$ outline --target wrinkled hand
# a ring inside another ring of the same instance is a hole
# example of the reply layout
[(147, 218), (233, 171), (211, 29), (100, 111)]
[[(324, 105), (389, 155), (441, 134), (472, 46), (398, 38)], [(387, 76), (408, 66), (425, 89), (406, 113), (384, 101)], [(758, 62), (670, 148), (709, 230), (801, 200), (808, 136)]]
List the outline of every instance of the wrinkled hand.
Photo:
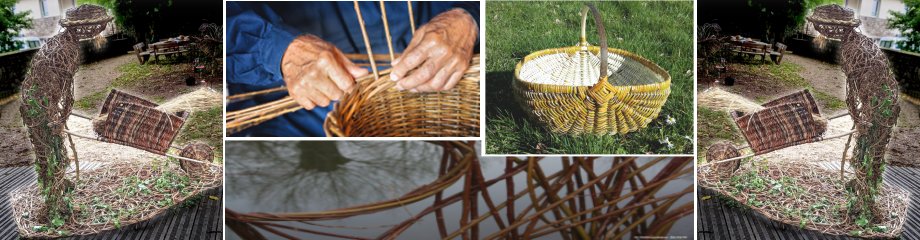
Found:
[(290, 95), (305, 109), (310, 110), (317, 106), (326, 107), (332, 101), (340, 99), (354, 84), (356, 78), (367, 74), (367, 70), (359, 67), (346, 58), (344, 54), (333, 45), (311, 35), (304, 35), (298, 37), (289, 45), (282, 58), (281, 67), (283, 77)]
[(429, 22), (418, 29), (402, 56), (392, 62), (393, 70), (389, 78), (397, 82), (397, 88), (401, 90), (408, 89), (414, 92), (439, 91), (452, 89), (459, 81), (468, 67), (472, 55), (472, 51), (478, 35), (478, 28), (475, 21), (464, 9), (454, 9), (438, 15)]

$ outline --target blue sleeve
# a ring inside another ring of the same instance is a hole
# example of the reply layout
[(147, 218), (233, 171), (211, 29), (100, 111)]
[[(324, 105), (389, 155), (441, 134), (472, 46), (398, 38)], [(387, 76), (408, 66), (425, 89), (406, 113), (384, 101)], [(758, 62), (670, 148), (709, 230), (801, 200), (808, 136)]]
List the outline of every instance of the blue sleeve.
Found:
[(463, 9), (469, 13), (477, 23), (477, 26), (481, 27), (479, 16), (479, 12), (480, 10), (479, 6), (479, 2), (455, 2), (454, 7)]
[(276, 86), (283, 82), (281, 71), (281, 59), (287, 47), (299, 33), (291, 28), (284, 26), (283, 21), (275, 11), (266, 5), (235, 2), (227, 2), (227, 82), (233, 84), (240, 84), (256, 86)]

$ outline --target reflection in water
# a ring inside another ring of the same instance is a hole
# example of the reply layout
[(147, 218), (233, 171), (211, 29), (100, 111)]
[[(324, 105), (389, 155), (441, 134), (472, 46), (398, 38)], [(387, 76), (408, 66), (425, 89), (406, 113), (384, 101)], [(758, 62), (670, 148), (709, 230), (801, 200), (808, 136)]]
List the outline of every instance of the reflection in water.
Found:
[[(693, 237), (692, 206), (692, 162), (689, 158), (673, 159), (591, 158), (548, 158), (542, 159), (468, 158), (461, 174), (475, 178), (462, 177), (440, 193), (443, 205), (434, 196), (412, 203), (395, 205), (383, 211), (366, 213), (342, 218), (327, 218), (343, 208), (379, 201), (398, 199), (415, 187), (431, 183), (437, 178), (441, 155), (440, 147), (432, 144), (399, 142), (395, 143), (367, 142), (352, 143), (306, 142), (305, 147), (290, 144), (267, 143), (272, 153), (249, 149), (238, 149), (249, 145), (228, 144), (228, 218), (227, 239), (238, 239), (245, 226), (263, 236), (278, 237), (279, 233), (305, 239), (336, 239), (337, 235), (363, 240), (397, 235), (399, 239), (420, 239), (459, 238), (464, 235), (475, 235), (482, 239), (497, 238), (524, 238), (525, 231), (531, 234), (526, 238), (559, 239), (564, 236), (576, 239), (591, 236), (612, 239), (632, 239), (634, 233)], [(354, 167), (358, 161), (373, 162), (357, 164), (368, 166), (379, 161), (393, 165), (389, 171)], [(238, 163), (245, 160), (255, 162), (267, 161), (290, 162), (286, 164)], [(289, 176), (310, 175), (308, 180), (288, 181)], [(436, 216), (432, 209), (442, 209), (441, 216)], [(322, 164), (314, 163), (319, 157), (326, 158)], [(464, 224), (478, 218), (477, 224)], [(484, 193), (488, 193), (491, 203), (487, 202)], [(310, 190), (316, 186), (325, 190)], [(493, 207), (498, 215), (489, 212)], [(267, 215), (254, 212), (272, 212)]]
[(430, 156), (439, 156), (439, 147), (423, 142), (330, 142), (322, 141), (266, 142), (247, 141), (243, 142), (227, 142), (227, 198), (235, 200), (227, 202), (229, 208), (244, 211), (317, 211), (373, 202), (398, 196), (436, 178), (438, 161)]

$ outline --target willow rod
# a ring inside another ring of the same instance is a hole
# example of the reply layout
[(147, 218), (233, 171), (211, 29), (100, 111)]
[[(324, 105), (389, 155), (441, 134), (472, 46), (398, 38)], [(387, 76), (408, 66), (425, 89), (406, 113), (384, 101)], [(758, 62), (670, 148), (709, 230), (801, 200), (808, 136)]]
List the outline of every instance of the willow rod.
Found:
[[(218, 165), (213, 163), (184, 157), (174, 155), (166, 153), (162, 155), (165, 156), (183, 160), (195, 162), (208, 164), (213, 166), (222, 167), (222, 165)], [(83, 138), (103, 142), (93, 137), (74, 132), (67, 130), (62, 131), (66, 133), (69, 135), (75, 136)]]
[[(700, 167), (707, 166), (713, 164), (737, 160), (745, 158), (757, 156), (757, 154), (748, 154), (742, 156), (716, 161), (710, 162), (700, 165)], [(825, 138), (820, 141), (823, 141), (841, 137), (848, 136), (856, 132), (855, 129), (854, 131), (850, 131), (836, 135)]]
[(354, 1), (354, 6), (359, 23), (365, 45), (367, 53), (371, 66), (374, 76), (373, 74), (375, 80), (379, 78), (378, 70), (376, 66), (376, 63), (374, 59), (373, 52), (366, 29), (366, 26), (361, 13), (358, 1)]
[(389, 27), (384, 1), (379, 1), (379, 3), (381, 11), (381, 16), (384, 27), (386, 39), (387, 44), (389, 52), (389, 57), (391, 62), (395, 60), (393, 47), (392, 42), (392, 40), (390, 32)]

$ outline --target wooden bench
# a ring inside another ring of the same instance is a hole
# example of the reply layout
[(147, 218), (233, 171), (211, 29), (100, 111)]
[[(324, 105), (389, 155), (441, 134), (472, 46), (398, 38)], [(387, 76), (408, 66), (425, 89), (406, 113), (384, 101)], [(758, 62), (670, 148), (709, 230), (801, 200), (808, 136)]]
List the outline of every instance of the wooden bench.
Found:
[(145, 51), (144, 48), (145, 44), (143, 43), (138, 43), (133, 46), (134, 52), (136, 55), (138, 59), (140, 64), (144, 64), (147, 60), (149, 57), (151, 53), (150, 51)]
[(164, 41), (159, 43), (151, 44), (150, 54), (153, 58), (155, 62), (158, 62), (159, 56), (180, 55), (189, 51), (184, 45), (185, 44), (180, 44), (176, 42), (170, 41)]
[(762, 44), (751, 42), (746, 41), (741, 43), (735, 42), (736, 46), (732, 51), (740, 55), (744, 55), (749, 56), (754, 59), (758, 56), (760, 56), (763, 63), (766, 63), (766, 60), (769, 55), (769, 45)]
[(776, 43), (776, 50), (774, 51), (770, 51), (770, 55), (772, 60), (777, 64), (780, 64), (782, 60), (784, 54), (787, 48), (787, 46), (781, 43)]

